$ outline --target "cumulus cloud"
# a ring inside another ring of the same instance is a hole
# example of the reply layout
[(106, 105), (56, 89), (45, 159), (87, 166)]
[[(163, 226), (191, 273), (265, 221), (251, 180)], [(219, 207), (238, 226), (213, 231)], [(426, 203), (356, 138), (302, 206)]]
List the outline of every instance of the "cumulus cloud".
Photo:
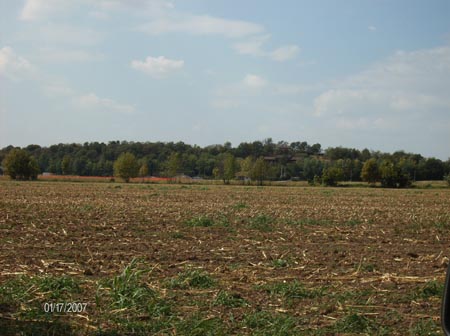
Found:
[(265, 87), (267, 85), (267, 81), (263, 78), (259, 76), (252, 74), (247, 74), (242, 81), (245, 86), (253, 89), (257, 89)]
[(67, 63), (72, 63), (87, 62), (98, 61), (102, 59), (103, 55), (97, 52), (92, 52), (87, 50), (77, 49), (71, 49), (49, 48), (40, 48), (39, 51), (39, 56), (42, 60), (46, 62)]
[(316, 97), (314, 101), (314, 115), (318, 116), (343, 115), (359, 115), (364, 114), (389, 117), (393, 114), (403, 113), (420, 118), (428, 118), (430, 113), (447, 114), (450, 107), (450, 97), (447, 92), (450, 85), (450, 47), (445, 46), (436, 48), (420, 50), (409, 52), (400, 51), (360, 73), (340, 80), (333, 87)]
[(169, 59), (163, 56), (153, 57), (149, 56), (143, 61), (138, 60), (134, 60), (130, 63), (132, 68), (143, 72), (151, 76), (156, 78), (160, 78), (165, 76), (171, 72), (181, 69), (184, 65), (184, 60), (175, 60)]
[(74, 1), (58, 0), (27, 0), (24, 5), (20, 14), (20, 19), (26, 21), (33, 21), (43, 19), (47, 17), (61, 12), (68, 11), (75, 3)]
[(135, 110), (134, 106), (129, 105), (121, 104), (111, 99), (98, 97), (95, 93), (89, 93), (76, 97), (76, 101), (80, 107), (87, 109), (104, 110), (108, 112), (117, 112), (129, 114), (134, 112)]
[(294, 45), (287, 45), (289, 46), (284, 46), (277, 49), (276, 49), (270, 53), (270, 58), (274, 59), (273, 60), (281, 62), (289, 60), (293, 58), (299, 53), (300, 49), (298, 46)]
[(10, 46), (6, 46), (0, 49), (0, 76), (4, 76), (10, 79), (16, 80), (31, 75), (35, 70), (32, 64), (25, 58), (16, 54), (14, 50)]
[(42, 21), (51, 17), (68, 13), (72, 10), (77, 7), (85, 6), (92, 9), (91, 16), (100, 19), (108, 18), (108, 12), (116, 10), (123, 10), (127, 9), (134, 10), (138, 12), (145, 12), (152, 15), (161, 14), (166, 10), (174, 7), (173, 3), (163, 0), (79, 0), (75, 1), (71, 0), (26, 0), (24, 5), (19, 15), (19, 19), (26, 21)]
[(242, 41), (233, 45), (234, 50), (239, 54), (255, 56), (260, 57), (267, 57), (275, 61), (282, 62), (295, 58), (301, 49), (296, 45), (288, 45), (280, 47), (271, 51), (264, 50), (264, 44), (270, 39), (270, 35), (263, 35), (261, 36), (255, 36), (245, 41)]
[(237, 53), (244, 55), (259, 56), (264, 56), (268, 54), (263, 50), (263, 45), (270, 39), (270, 35), (263, 35), (261, 36), (256, 36), (249, 40), (236, 43), (233, 46)]
[(262, 77), (254, 74), (246, 74), (243, 79), (237, 82), (223, 86), (213, 91), (213, 97), (210, 104), (215, 108), (224, 109), (236, 108), (245, 103), (248, 103), (251, 99), (249, 98), (261, 95), (270, 85), (269, 81)]
[(44, 92), (47, 96), (51, 98), (60, 97), (68, 97), (73, 96), (75, 95), (75, 91), (71, 88), (65, 85), (52, 83), (54, 84), (49, 84), (44, 86), (43, 88)]
[(103, 34), (96, 30), (86, 27), (73, 26), (68, 24), (53, 24), (49, 23), (44, 25), (39, 28), (39, 34), (37, 38), (41, 39), (43, 43), (50, 44), (73, 45), (90, 46), (98, 44), (103, 38)]
[(206, 15), (177, 14), (179, 15), (168, 16), (151, 21), (138, 27), (137, 30), (153, 35), (168, 33), (187, 33), (195, 35), (221, 35), (230, 38), (238, 38), (260, 33), (264, 31), (264, 26), (250, 22), (238, 20), (232, 20)]

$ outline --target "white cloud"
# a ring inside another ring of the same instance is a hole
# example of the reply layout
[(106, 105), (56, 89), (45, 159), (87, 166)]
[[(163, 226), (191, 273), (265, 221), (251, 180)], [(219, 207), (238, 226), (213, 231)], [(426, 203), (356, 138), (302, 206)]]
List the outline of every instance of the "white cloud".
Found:
[(62, 12), (67, 11), (76, 3), (75, 1), (59, 0), (26, 0), (25, 4), (19, 16), (21, 20), (28, 21), (32, 21), (44, 19), (49, 16), (57, 14)]
[(334, 87), (324, 92), (314, 100), (314, 115), (319, 116), (345, 115), (359, 116), (363, 115), (384, 118), (401, 113), (408, 116), (425, 120), (429, 119), (430, 113), (439, 114), (448, 118), (448, 110), (450, 106), (450, 98), (448, 91), (450, 84), (450, 47), (446, 46), (437, 48), (420, 50), (409, 52), (399, 51), (392, 56), (360, 73), (336, 82)]
[(268, 54), (263, 50), (263, 44), (267, 42), (270, 38), (270, 35), (263, 35), (261, 36), (257, 36), (252, 38), (252, 39), (234, 44), (233, 47), (236, 51), (237, 53), (245, 55), (258, 56), (264, 56)]
[(87, 14), (91, 17), (100, 20), (107, 20), (111, 17), (110, 16), (107, 12), (104, 11), (95, 10), (91, 11)]
[(282, 62), (285, 61), (289, 60), (293, 58), (299, 53), (300, 49), (298, 46), (294, 45), (287, 45), (289, 46), (284, 46), (279, 48), (275, 50), (270, 53), (270, 58), (276, 61)]
[(48, 44), (75, 45), (90, 46), (98, 44), (103, 38), (103, 34), (91, 28), (74, 26), (67, 24), (53, 24), (49, 23), (39, 27), (37, 34), (37, 39), (41, 39), (43, 43)]
[(267, 85), (267, 81), (263, 78), (259, 76), (252, 74), (247, 74), (242, 81), (245, 86), (254, 89), (259, 89), (264, 87)]
[(27, 59), (16, 54), (14, 50), (10, 46), (6, 46), (0, 49), (0, 76), (4, 76), (10, 79), (17, 80), (30, 75), (34, 73), (35, 69), (31, 63)]
[(239, 38), (264, 32), (264, 27), (258, 24), (246, 21), (225, 19), (207, 15), (199, 15), (181, 14), (168, 16), (154, 20), (138, 27), (137, 30), (153, 35), (168, 33), (189, 33), (195, 35), (221, 35), (230, 38)]
[(76, 103), (81, 107), (86, 109), (103, 110), (107, 112), (117, 112), (129, 114), (134, 112), (135, 110), (134, 106), (117, 103), (117, 102), (111, 99), (98, 97), (96, 94), (92, 93), (87, 94), (76, 97)]
[(39, 51), (39, 56), (43, 61), (48, 62), (66, 63), (85, 62), (97, 61), (102, 59), (103, 55), (99, 53), (85, 50), (76, 49), (72, 49), (46, 48), (40, 48)]
[(173, 3), (163, 0), (90, 0), (90, 2), (96, 5), (101, 8), (111, 10), (115, 10), (122, 9), (125, 7), (134, 8), (140, 10), (148, 8), (155, 10), (158, 9), (170, 9), (174, 8)]
[(281, 83), (279, 84), (275, 84), (272, 89), (272, 92), (277, 95), (301, 95), (309, 92), (318, 90), (323, 86), (318, 84), (316, 85), (311, 85), (289, 84), (285, 84)]
[(163, 56), (155, 57), (148, 56), (144, 61), (134, 60), (130, 63), (132, 68), (143, 72), (153, 77), (158, 78), (163, 77), (169, 73), (181, 69), (184, 65), (184, 60), (172, 60)]
[(373, 32), (377, 30), (377, 28), (375, 26), (371, 25), (369, 27), (368, 25), (368, 30)]
[(295, 58), (301, 49), (296, 45), (289, 45), (283, 46), (271, 51), (266, 51), (263, 47), (266, 42), (270, 39), (270, 35), (263, 35), (261, 36), (255, 36), (245, 41), (238, 42), (233, 45), (233, 49), (239, 54), (255, 56), (260, 57), (267, 57), (275, 61), (282, 62)]
[(213, 95), (211, 102), (211, 107), (222, 109), (226, 109), (237, 108), (243, 104), (248, 103), (252, 100), (251, 98), (262, 94), (269, 85), (269, 82), (263, 77), (253, 74), (247, 74), (241, 81), (224, 86), (212, 91)]
[(48, 84), (50, 85), (45, 85), (43, 88), (44, 92), (47, 96), (52, 98), (57, 97), (67, 97), (74, 96), (75, 94), (74, 90), (69, 87), (59, 84)]
[(71, 12), (76, 7), (86, 6), (93, 9), (90, 13), (90, 16), (100, 19), (104, 19), (109, 17), (107, 12), (128, 9), (134, 10), (138, 13), (144, 12), (151, 15), (159, 14), (159, 15), (165, 11), (174, 7), (172, 3), (164, 0), (76, 0), (26, 0), (24, 5), (19, 15), (19, 19), (26, 21), (43, 21), (48, 18)]

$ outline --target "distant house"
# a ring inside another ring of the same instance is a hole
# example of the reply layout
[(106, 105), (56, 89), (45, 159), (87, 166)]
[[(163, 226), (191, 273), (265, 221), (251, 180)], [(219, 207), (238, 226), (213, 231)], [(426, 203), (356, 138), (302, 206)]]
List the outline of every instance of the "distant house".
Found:
[(192, 178), (193, 177), (183, 174), (181, 174), (176, 176), (173, 178), (178, 179), (184, 179), (191, 180)]
[(304, 153), (299, 153), (295, 155), (282, 155), (266, 156), (265, 155), (264, 160), (269, 163), (284, 163), (282, 164), (290, 163), (294, 163), (302, 160), (308, 157), (316, 158), (317, 159), (323, 161), (325, 161), (323, 153), (318, 153), (310, 155), (309, 156), (306, 152)]

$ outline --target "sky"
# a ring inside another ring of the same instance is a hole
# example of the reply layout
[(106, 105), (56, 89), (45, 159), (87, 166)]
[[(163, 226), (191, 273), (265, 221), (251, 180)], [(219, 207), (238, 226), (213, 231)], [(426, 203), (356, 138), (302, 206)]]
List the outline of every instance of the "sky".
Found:
[(28, 0), (19, 1), (0, 0), (0, 147), (36, 144), (45, 146), (62, 143), (121, 140), (132, 141), (181, 141), (202, 146), (230, 142), (236, 147), (240, 142), (266, 139), (320, 143), (323, 148), (341, 146), (390, 152), (403, 150), (445, 160), (450, 157), (450, 0), (324, 0), (312, 1), (290, 0)]

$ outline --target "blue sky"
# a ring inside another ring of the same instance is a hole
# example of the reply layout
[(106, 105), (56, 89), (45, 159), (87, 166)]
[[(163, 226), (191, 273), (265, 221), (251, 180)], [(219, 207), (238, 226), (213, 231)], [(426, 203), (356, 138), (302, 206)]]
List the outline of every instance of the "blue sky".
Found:
[(450, 1), (374, 0), (341, 1), (195, 0), (36, 0), (14, 1), (0, 0), (0, 146), (40, 144), (119, 140), (138, 141), (180, 141), (199, 145), (260, 140), (271, 136), (274, 140), (319, 142), (324, 146), (343, 146), (387, 151), (404, 150), (445, 159), (450, 157)]

